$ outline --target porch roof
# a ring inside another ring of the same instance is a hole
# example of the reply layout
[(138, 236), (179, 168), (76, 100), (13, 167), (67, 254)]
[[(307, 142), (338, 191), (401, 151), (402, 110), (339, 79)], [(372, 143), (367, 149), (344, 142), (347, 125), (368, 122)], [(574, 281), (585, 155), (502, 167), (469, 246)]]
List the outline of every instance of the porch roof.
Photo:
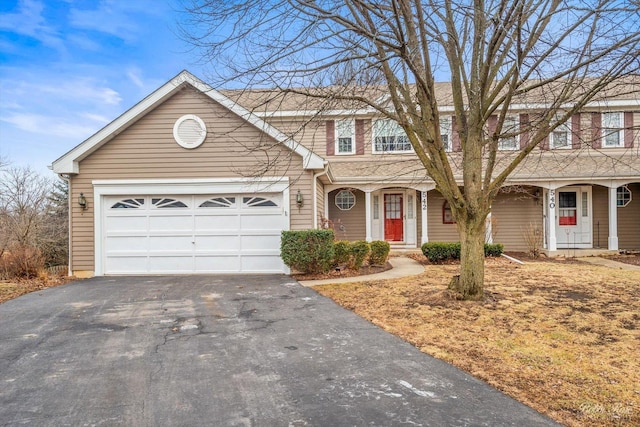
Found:
[[(640, 148), (606, 150), (608, 151), (586, 149), (582, 150), (554, 151), (533, 154), (526, 158), (512, 174), (507, 183), (521, 184), (525, 183), (578, 181), (600, 183), (607, 180), (633, 182), (640, 182)], [(379, 160), (364, 159), (360, 160), (330, 160), (330, 166), (335, 184), (346, 183), (378, 183), (383, 182), (406, 183), (434, 183), (418, 159), (406, 156), (381, 155)], [(450, 158), (456, 180), (462, 183), (462, 153), (451, 153)], [(504, 153), (497, 162), (496, 173), (502, 171), (517, 153)]]

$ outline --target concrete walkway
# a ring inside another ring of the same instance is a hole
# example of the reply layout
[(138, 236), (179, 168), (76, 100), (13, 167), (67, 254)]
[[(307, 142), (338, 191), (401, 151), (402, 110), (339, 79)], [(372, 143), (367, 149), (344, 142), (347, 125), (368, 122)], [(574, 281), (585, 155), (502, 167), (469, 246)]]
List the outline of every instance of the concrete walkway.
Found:
[(424, 272), (424, 266), (412, 259), (404, 256), (398, 256), (394, 257), (390, 257), (389, 260), (393, 268), (389, 270), (380, 273), (362, 276), (346, 277), (339, 277), (328, 279), (299, 281), (300, 284), (307, 287), (324, 284), (347, 283), (368, 281), (375, 280), (382, 280), (393, 279), (417, 275)]
[(611, 268), (625, 270), (640, 271), (640, 266), (633, 265), (620, 262), (605, 258), (599, 257), (578, 257), (577, 260), (586, 262), (591, 264), (609, 267)]

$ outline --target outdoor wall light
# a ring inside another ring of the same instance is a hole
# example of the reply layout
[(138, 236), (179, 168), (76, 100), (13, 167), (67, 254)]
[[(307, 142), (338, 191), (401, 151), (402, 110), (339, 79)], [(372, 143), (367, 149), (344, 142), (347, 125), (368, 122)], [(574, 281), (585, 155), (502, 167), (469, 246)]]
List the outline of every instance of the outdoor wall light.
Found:
[(80, 195), (78, 198), (78, 204), (81, 208), (82, 210), (86, 210), (87, 208), (87, 201), (83, 193), (80, 193)]
[(296, 196), (296, 204), (298, 208), (298, 209), (302, 208), (304, 204), (304, 201), (302, 193), (298, 189)]

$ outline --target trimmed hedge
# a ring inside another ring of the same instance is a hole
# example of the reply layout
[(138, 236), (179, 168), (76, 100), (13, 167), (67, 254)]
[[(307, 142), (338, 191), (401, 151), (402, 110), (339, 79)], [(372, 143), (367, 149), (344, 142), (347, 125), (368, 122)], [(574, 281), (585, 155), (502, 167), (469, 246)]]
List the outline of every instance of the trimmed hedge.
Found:
[[(424, 255), (428, 258), (430, 262), (438, 262), (450, 259), (460, 259), (461, 246), (459, 242), (448, 243), (446, 242), (429, 242), (424, 244), (423, 244), (421, 248)], [(500, 256), (503, 252), (503, 244), (494, 244), (484, 243), (484, 251), (485, 257), (490, 256), (495, 257)]]
[(386, 263), (388, 256), (390, 252), (390, 246), (389, 242), (383, 241), (374, 241), (370, 243), (370, 247), (369, 264), (372, 265), (383, 265)]
[(332, 230), (320, 229), (316, 230), (283, 231), (281, 237), (281, 257), (284, 263), (291, 268), (304, 273), (323, 273), (329, 271), (332, 266), (334, 259), (334, 234)]
[(368, 242), (364, 240), (360, 240), (351, 243), (350, 253), (351, 257), (349, 264), (349, 268), (359, 270), (362, 266), (370, 251), (370, 247)]
[(338, 266), (348, 264), (350, 259), (351, 253), (351, 243), (348, 241), (336, 241), (334, 244), (334, 265)]

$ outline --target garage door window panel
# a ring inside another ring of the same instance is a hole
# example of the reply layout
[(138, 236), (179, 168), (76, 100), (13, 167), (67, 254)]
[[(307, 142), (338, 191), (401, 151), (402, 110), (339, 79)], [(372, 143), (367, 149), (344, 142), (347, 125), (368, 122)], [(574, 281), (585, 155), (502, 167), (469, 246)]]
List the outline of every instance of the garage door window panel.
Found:
[(183, 202), (179, 200), (168, 198), (152, 198), (152, 205), (159, 209), (168, 208), (187, 208), (188, 206)]
[(142, 198), (139, 198), (135, 199), (124, 199), (118, 202), (111, 206), (112, 209), (135, 209), (139, 208), (144, 205), (145, 200)]
[(231, 208), (236, 206), (236, 197), (215, 197), (217, 198), (212, 198), (200, 204), (198, 208)]
[(256, 207), (276, 207), (278, 206), (273, 200), (260, 197), (243, 197), (243, 204), (247, 207), (251, 208)]

